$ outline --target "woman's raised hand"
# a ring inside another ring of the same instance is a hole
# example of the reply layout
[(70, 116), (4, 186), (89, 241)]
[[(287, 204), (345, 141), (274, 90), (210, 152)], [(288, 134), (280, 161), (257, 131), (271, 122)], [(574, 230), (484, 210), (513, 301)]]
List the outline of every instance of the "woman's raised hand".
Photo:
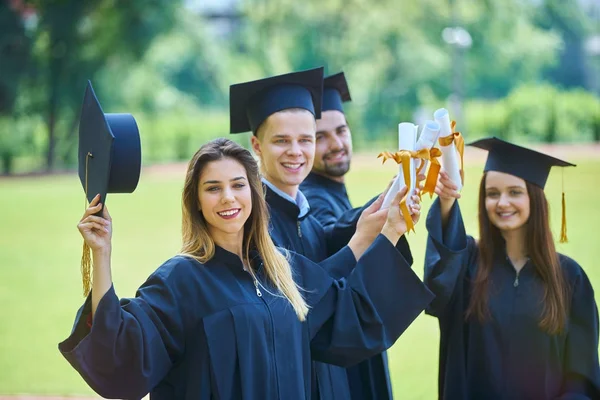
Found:
[[(408, 228), (400, 207), (400, 203), (402, 199), (406, 194), (408, 188), (404, 186), (396, 195), (390, 206), (387, 215), (387, 219), (383, 227), (381, 232), (391, 240), (395, 244), (397, 240), (401, 236), (406, 232)], [(420, 218), (420, 212), (421, 208), (419, 195), (418, 194), (419, 190), (417, 187), (411, 194), (412, 203), (408, 206), (413, 224), (416, 225)]]
[(447, 173), (442, 170), (439, 175), (438, 180), (435, 191), (441, 201), (453, 201), (460, 198), (461, 196), (457, 190), (458, 188), (456, 184), (452, 181)]
[(93, 215), (97, 213), (102, 209), (102, 205), (100, 202), (100, 196), (99, 194), (94, 197), (77, 226), (86, 243), (93, 252), (105, 250), (110, 250), (112, 233), (112, 220), (106, 207), (103, 208), (102, 217)]

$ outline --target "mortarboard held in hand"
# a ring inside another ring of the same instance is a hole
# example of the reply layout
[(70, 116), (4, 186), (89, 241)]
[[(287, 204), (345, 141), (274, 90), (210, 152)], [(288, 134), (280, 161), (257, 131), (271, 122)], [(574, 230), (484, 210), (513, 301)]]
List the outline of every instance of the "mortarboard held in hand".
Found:
[(248, 82), (230, 85), (230, 133), (234, 134), (251, 131), (256, 135), (258, 128), (270, 115), (283, 110), (297, 108), (305, 109), (312, 113), (316, 119), (320, 118), (323, 92), (323, 66), (313, 69), (285, 74)]
[[(134, 117), (130, 114), (105, 114), (102, 109), (90, 82), (88, 81), (82, 105), (79, 128), (78, 171), (80, 180), (86, 196), (86, 208), (96, 195), (100, 193), (100, 202), (105, 205), (107, 193), (132, 193), (137, 186), (139, 180), (141, 168), (141, 146), (138, 128)], [(84, 286), (84, 296), (89, 293), (91, 286), (90, 274), (91, 270), (90, 248), (84, 243), (84, 249), (82, 259), (82, 271)]]
[[(561, 160), (543, 153), (519, 146), (495, 137), (491, 137), (478, 140), (467, 145), (489, 151), (484, 171), (495, 171), (510, 174), (520, 178), (543, 189), (547, 181), (550, 171), (553, 166), (561, 167), (576, 166), (574, 164)], [(560, 243), (567, 242), (566, 221), (566, 209), (564, 189), (563, 184), (562, 197), (562, 213)]]

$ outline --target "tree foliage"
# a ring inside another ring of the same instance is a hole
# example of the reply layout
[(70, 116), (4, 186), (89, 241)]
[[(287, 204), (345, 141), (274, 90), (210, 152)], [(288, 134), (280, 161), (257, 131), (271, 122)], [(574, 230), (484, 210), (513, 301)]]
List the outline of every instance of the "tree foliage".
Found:
[[(185, 158), (187, 145), (196, 146), (195, 137), (207, 138), (227, 134), (228, 86), (232, 83), (324, 64), (327, 74), (343, 70), (349, 80), (353, 100), (346, 108), (359, 147), (392, 133), (398, 121), (415, 119), (415, 113), (434, 108), (465, 102), (463, 127), (481, 126), (504, 135), (525, 134), (533, 129), (538, 140), (563, 140), (564, 107), (537, 98), (543, 109), (555, 110), (534, 129), (526, 124), (510, 124), (511, 117), (534, 106), (535, 96), (520, 102), (518, 93), (532, 93), (535, 86), (542, 96), (554, 96), (561, 91), (542, 89), (553, 86), (600, 92), (593, 78), (600, 63), (599, 57), (586, 53), (584, 44), (600, 21), (600, 7), (596, 14), (582, 8), (578, 0), (543, 0), (532, 2), (517, 0), (462, 0), (409, 2), (357, 0), (241, 0), (219, 15), (190, 12), (183, 1), (159, 0), (0, 0), (0, 150), (5, 172), (11, 169), (12, 158), (35, 155), (31, 169), (44, 165), (47, 170), (71, 166), (76, 161), (77, 125), (81, 100), (86, 81), (91, 78), (107, 112), (132, 112), (140, 119), (150, 161)], [(461, 49), (443, 41), (444, 28), (462, 26), (472, 37), (471, 45)], [(473, 112), (485, 104), (499, 111), (495, 127), (479, 123)], [(600, 119), (592, 110), (583, 130), (597, 132)]]

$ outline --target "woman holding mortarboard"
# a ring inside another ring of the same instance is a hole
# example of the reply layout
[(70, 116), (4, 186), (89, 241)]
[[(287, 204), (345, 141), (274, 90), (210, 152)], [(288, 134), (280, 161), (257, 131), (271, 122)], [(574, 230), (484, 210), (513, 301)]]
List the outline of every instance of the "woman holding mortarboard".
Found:
[[(267, 207), (264, 200), (258, 166), (249, 151), (226, 139), (217, 139), (202, 146), (189, 163), (182, 197), (183, 225), (183, 247), (181, 253), (158, 268), (139, 289), (135, 298), (118, 300), (110, 274), (111, 220), (107, 210), (100, 202), (106, 195), (106, 187), (99, 188), (78, 226), (93, 255), (94, 263), (92, 290), (77, 316), (72, 333), (58, 348), (92, 388), (105, 397), (136, 399), (150, 392), (153, 399), (306, 399), (310, 391), (311, 359), (353, 364), (390, 347), (405, 327), (398, 323), (394, 309), (382, 305), (390, 303), (424, 309), (433, 297), (393, 245), (407, 228), (397, 207), (392, 208), (380, 235), (359, 260), (356, 267), (347, 279), (335, 280), (322, 268), (299, 255), (278, 250), (269, 235)], [(96, 162), (103, 150), (88, 151)], [(85, 177), (92, 169), (86, 156)], [(404, 289), (401, 293), (396, 289), (401, 282)]]
[[(572, 259), (556, 252), (549, 224), (548, 204), (543, 189), (552, 166), (566, 167), (573, 164), (494, 138), (478, 140), (470, 145), (489, 151), (479, 191), (479, 219), (480, 239), (476, 240), (466, 234), (458, 202), (459, 195), (454, 184), (445, 173), (441, 174), (436, 190), (438, 197), (432, 206), (427, 219), (428, 239), (425, 264), (425, 282), (437, 296), (426, 312), (439, 318), (440, 337), (439, 398), (447, 399), (600, 399), (600, 371), (598, 361), (598, 313), (591, 284), (583, 269)], [(567, 239), (563, 225), (562, 240)]]

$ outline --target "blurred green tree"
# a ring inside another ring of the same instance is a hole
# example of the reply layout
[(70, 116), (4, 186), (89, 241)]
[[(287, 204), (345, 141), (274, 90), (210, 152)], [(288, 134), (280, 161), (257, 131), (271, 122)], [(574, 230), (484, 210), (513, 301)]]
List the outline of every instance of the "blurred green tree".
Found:
[(23, 148), (24, 132), (19, 132), (16, 119), (21, 110), (17, 106), (17, 94), (21, 88), (21, 84), (29, 69), (29, 63), (32, 41), (27, 31), (27, 25), (28, 9), (22, 4), (16, 1), (1, 1), (0, 6), (0, 170), (2, 174), (8, 174), (12, 172), (15, 158), (21, 153)]
[[(451, 3), (428, 0), (413, 2), (354, 0), (307, 1), (281, 0), (275, 1), (255, 0), (245, 2), (246, 26), (240, 30), (237, 46), (245, 49), (248, 59), (255, 61), (264, 74), (325, 65), (329, 73), (344, 69), (349, 79), (354, 101), (347, 107), (355, 132), (369, 142), (384, 132), (391, 131), (400, 120), (412, 120), (415, 109), (420, 106), (431, 108), (443, 106), (456, 89), (455, 71), (463, 75), (459, 84), (462, 93), (467, 97), (498, 98), (506, 95), (515, 87), (523, 82), (539, 79), (543, 70), (555, 62), (560, 43), (558, 35), (535, 25), (532, 19), (535, 9), (532, 4), (518, 0), (495, 1), (455, 0)], [(443, 29), (458, 24), (467, 30), (472, 38), (472, 47), (459, 58), (453, 58), (453, 48), (442, 40)]]
[[(126, 4), (113, 0), (32, 0), (31, 4), (37, 12), (39, 20), (36, 32), (34, 59), (41, 72), (32, 79), (31, 85), (40, 94), (41, 100), (39, 112), (44, 115), (47, 128), (46, 170), (51, 170), (56, 166), (57, 150), (61, 150), (59, 155), (63, 161), (73, 154), (80, 104), (86, 79), (94, 79), (100, 70), (113, 62), (132, 63), (141, 58), (155, 37), (167, 31), (173, 26), (174, 20), (173, 15), (179, 3), (168, 0), (130, 0)], [(111, 82), (115, 85), (123, 86), (123, 82)]]
[(585, 42), (592, 30), (592, 20), (583, 10), (581, 4), (578, 0), (544, 0), (540, 7), (538, 7), (535, 22), (544, 29), (555, 31), (560, 35), (561, 43), (559, 62), (546, 70), (546, 75), (554, 82), (566, 88), (577, 87), (591, 89), (590, 67), (588, 58), (585, 52)]

